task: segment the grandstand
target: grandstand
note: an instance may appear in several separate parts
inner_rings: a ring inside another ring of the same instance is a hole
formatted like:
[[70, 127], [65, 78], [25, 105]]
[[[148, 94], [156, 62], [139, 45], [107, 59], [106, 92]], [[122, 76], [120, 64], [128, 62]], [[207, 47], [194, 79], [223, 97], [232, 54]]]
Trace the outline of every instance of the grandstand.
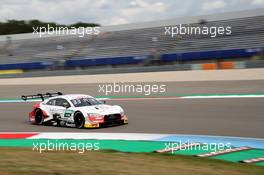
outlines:
[[[255, 55], [263, 54], [264, 42], [264, 9], [227, 13], [215, 15], [200, 16], [170, 20], [115, 26], [102, 27], [100, 35], [80, 37], [76, 36], [53, 36], [38, 38], [29, 34], [11, 35], [9, 39], [5, 36], [0, 36], [0, 69], [13, 69], [17, 68], [26, 69], [41, 69], [60, 64], [67, 68], [95, 66], [102, 65], [109, 65], [138, 64], [156, 56], [158, 57], [160, 63], [171, 63], [176, 61], [179, 63], [208, 60], [223, 59], [239, 59], [251, 57]], [[232, 26], [232, 34], [219, 36], [213, 38], [208, 35], [183, 35], [173, 38], [165, 33], [164, 26], [174, 26], [180, 24], [189, 24], [192, 26]]]

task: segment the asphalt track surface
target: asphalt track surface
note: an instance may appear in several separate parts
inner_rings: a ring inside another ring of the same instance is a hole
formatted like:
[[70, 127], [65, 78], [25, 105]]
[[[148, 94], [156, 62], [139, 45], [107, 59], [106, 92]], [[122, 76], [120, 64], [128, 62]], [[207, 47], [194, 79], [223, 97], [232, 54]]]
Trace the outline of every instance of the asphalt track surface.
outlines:
[[[27, 120], [28, 113], [32, 108], [32, 103], [0, 103], [0, 107], [1, 111], [0, 116], [0, 132], [18, 132], [22, 131], [27, 132], [97, 132], [142, 133], [194, 134], [205, 135], [239, 136], [246, 137], [264, 138], [264, 98], [224, 98], [222, 99], [192, 99], [134, 100], [109, 101], [106, 103], [120, 105], [124, 108], [129, 119], [129, 124], [121, 126], [96, 129], [79, 129], [62, 127], [46, 126], [40, 126], [30, 125]], [[198, 82], [175, 82], [157, 83], [160, 84], [165, 84], [167, 88], [167, 93], [186, 94], [225, 94], [254, 93], [264, 92], [264, 80], [249, 80], [247, 81], [232, 81]], [[23, 94], [33, 94], [50, 91], [54, 92], [59, 91], [66, 93], [82, 93], [95, 95], [106, 95], [98, 92], [99, 89], [98, 84], [83, 84], [71, 85], [25, 85], [21, 86], [9, 85], [0, 85], [0, 98], [11, 98], [18, 97]], [[111, 95], [141, 95], [139, 94], [124, 94], [108, 94]]]

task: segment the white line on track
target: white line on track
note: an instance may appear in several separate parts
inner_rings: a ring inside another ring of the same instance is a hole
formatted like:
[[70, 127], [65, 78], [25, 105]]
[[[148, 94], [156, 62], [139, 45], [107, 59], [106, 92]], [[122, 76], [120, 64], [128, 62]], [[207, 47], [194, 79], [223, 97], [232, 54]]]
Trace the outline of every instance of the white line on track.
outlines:
[[[99, 100], [103, 100], [120, 101], [131, 101], [150, 100], [172, 100], [191, 99], [221, 99], [240, 98], [264, 98], [264, 95], [260, 94], [261, 95], [254, 95], [248, 94], [250, 95], [209, 95], [191, 96], [178, 96], [158, 97], [139, 97], [121, 98], [110, 98], [112, 97], [106, 98], [96, 98]], [[36, 102], [41, 100], [30, 100], [26, 101], [20, 100], [0, 100], [0, 103], [12, 103], [31, 102]]]

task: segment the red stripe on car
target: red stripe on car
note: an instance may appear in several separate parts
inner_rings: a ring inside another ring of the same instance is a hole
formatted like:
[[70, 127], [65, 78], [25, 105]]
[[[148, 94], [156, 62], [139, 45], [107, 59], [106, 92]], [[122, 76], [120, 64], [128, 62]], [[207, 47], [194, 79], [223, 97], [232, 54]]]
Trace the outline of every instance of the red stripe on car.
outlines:
[[0, 139], [23, 139], [31, 137], [37, 135], [37, 133], [0, 133]]

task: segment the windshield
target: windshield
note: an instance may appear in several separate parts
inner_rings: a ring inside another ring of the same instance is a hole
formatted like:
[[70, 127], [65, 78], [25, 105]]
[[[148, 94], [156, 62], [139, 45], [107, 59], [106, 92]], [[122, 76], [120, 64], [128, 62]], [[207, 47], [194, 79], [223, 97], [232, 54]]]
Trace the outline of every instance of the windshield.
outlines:
[[80, 99], [75, 99], [71, 100], [71, 101], [75, 107], [78, 107], [89, 106], [102, 104], [103, 103], [99, 101], [94, 98], [78, 98]]

